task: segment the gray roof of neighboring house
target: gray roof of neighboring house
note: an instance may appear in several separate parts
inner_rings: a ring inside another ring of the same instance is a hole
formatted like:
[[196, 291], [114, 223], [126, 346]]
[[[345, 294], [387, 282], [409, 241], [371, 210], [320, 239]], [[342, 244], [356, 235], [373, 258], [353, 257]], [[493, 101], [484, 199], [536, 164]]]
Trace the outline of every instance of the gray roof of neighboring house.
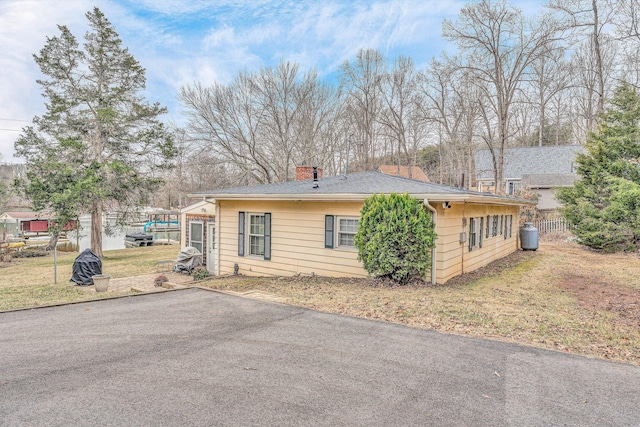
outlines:
[[574, 182], [579, 178], [577, 174], [525, 174], [522, 178], [521, 185], [531, 188], [541, 188], [564, 187], [569, 187], [573, 186]]
[[[583, 146], [576, 145], [568, 146], [551, 146], [511, 148], [505, 149], [504, 156], [504, 179], [520, 179], [525, 175], [562, 175], [574, 173], [574, 164], [576, 155], [584, 150]], [[475, 158], [476, 180], [493, 180], [495, 176], [491, 154], [487, 148], [475, 152]]]
[[239, 187], [194, 193], [189, 196], [194, 197], [222, 199], [303, 200], [361, 200], [373, 194], [408, 193], [416, 197], [421, 197], [436, 201], [454, 200], [467, 201], [483, 201], [496, 203], [515, 204], [523, 202], [523, 200], [483, 193], [400, 177], [388, 175], [378, 172], [364, 172], [351, 174], [320, 178], [318, 182], [318, 187], [314, 188], [314, 180], [309, 180]]

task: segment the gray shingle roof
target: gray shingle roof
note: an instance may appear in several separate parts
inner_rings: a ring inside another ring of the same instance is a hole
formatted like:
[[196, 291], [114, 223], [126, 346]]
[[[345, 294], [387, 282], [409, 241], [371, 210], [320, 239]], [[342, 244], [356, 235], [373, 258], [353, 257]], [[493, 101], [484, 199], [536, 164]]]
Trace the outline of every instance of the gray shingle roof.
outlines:
[[[569, 174], [574, 173], [574, 164], [576, 155], [584, 150], [583, 146], [577, 145], [569, 146], [552, 146], [511, 148], [505, 149], [504, 158], [504, 179], [520, 179], [525, 175]], [[494, 180], [494, 172], [491, 154], [488, 149], [475, 151], [475, 157], [476, 179], [481, 180]]]
[[522, 185], [527, 187], [536, 188], [570, 187], [574, 185], [575, 181], [579, 178], [577, 174], [525, 174], [522, 178]]
[[447, 194], [451, 193], [466, 194], [468, 190], [389, 175], [378, 172], [364, 172], [321, 178], [318, 182], [318, 188], [313, 188], [313, 180], [298, 181], [239, 187], [195, 193], [196, 194], [285, 194], [291, 195], [302, 194], [364, 194], [383, 193], [388, 194], [393, 193], [428, 193]]
[[261, 197], [270, 198], [294, 199], [298, 197], [311, 198], [316, 197], [326, 200], [332, 198], [341, 199], [337, 196], [359, 196], [363, 199], [373, 194], [408, 193], [414, 195], [426, 195], [435, 196], [437, 200], [458, 199], [462, 200], [470, 197], [510, 203], [514, 203], [514, 199], [447, 186], [388, 175], [378, 172], [364, 172], [323, 178], [319, 179], [317, 188], [313, 188], [313, 180], [298, 181], [231, 188], [194, 193], [190, 196], [197, 197], [206, 197], [222, 199], [228, 198], [241, 199], [239, 198], [256, 199]]

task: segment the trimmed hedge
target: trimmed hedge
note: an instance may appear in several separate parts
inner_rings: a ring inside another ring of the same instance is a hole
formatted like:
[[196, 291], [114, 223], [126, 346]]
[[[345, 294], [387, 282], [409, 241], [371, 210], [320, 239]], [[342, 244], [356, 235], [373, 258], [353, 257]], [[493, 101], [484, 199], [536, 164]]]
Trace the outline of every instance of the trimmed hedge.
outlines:
[[361, 210], [361, 216], [357, 233], [355, 237], [355, 245], [358, 250], [358, 259], [363, 262], [365, 269], [371, 274], [379, 277], [388, 278], [402, 285], [406, 284], [412, 279], [417, 277], [424, 278], [431, 267], [431, 249], [435, 247], [436, 234], [434, 230], [430, 212], [420, 200], [411, 197], [407, 194], [401, 195], [393, 193], [389, 195], [374, 195], [366, 200]]

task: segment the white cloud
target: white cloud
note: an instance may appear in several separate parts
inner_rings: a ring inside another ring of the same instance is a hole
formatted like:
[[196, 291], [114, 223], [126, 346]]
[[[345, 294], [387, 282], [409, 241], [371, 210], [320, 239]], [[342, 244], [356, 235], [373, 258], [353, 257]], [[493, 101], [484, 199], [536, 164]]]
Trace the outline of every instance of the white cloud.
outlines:
[[222, 28], [218, 29], [211, 30], [210, 34], [204, 38], [203, 45], [206, 49], [210, 49], [222, 47], [232, 45], [236, 45], [237, 43], [235, 32], [235, 29], [225, 24]]
[[[0, 4], [0, 44], [4, 53], [0, 57], [0, 119], [0, 128], [5, 129], [21, 128], [29, 123], [34, 116], [40, 114], [44, 111], [43, 99], [36, 81], [41, 76], [32, 56], [44, 46], [47, 37], [59, 34], [56, 24], [66, 24], [74, 33], [76, 28], [82, 27], [81, 22], [85, 21], [84, 12], [91, 7], [91, 2], [82, 0], [57, 3], [57, 2], [3, 0]], [[13, 145], [20, 133], [14, 131], [0, 130], [0, 149], [4, 161], [13, 161]], [[6, 119], [25, 121], [24, 122], [10, 121]]]
[[[180, 87], [197, 81], [207, 85], [217, 82], [227, 83], [240, 71], [254, 71], [264, 66], [275, 65], [282, 59], [299, 63], [302, 71], [315, 67], [321, 76], [331, 75], [346, 59], [352, 59], [360, 48], [377, 48], [391, 60], [400, 54], [413, 57], [419, 68], [447, 45], [440, 37], [442, 16], [455, 17], [462, 4], [462, 0], [356, 0], [348, 2], [341, 0], [162, 0], [1, 0], [0, 5], [0, 46], [4, 47], [0, 61], [0, 119], [29, 120], [44, 111], [44, 100], [35, 81], [40, 75], [31, 55], [42, 48], [47, 37], [59, 34], [55, 24], [66, 24], [81, 43], [88, 26], [84, 13], [97, 5], [112, 23], [126, 46], [147, 71], [148, 88], [146, 94], [148, 101], [159, 101], [170, 108], [171, 117], [179, 121], [179, 104], [176, 99]], [[0, 148], [5, 160], [12, 160], [13, 143], [19, 133], [0, 130]], [[25, 122], [0, 121], [0, 129], [22, 127]], [[538, 0], [520, 0], [528, 8]]]

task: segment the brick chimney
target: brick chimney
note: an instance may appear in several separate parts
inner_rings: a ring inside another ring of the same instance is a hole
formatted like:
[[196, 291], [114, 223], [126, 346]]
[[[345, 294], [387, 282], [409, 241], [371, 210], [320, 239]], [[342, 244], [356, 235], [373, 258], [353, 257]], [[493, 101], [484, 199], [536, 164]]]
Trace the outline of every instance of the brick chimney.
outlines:
[[[313, 167], [311, 166], [297, 166], [296, 169], [296, 179], [297, 181], [306, 180], [310, 180], [314, 178], [313, 173]], [[322, 169], [317, 167], [318, 179], [322, 178]]]

